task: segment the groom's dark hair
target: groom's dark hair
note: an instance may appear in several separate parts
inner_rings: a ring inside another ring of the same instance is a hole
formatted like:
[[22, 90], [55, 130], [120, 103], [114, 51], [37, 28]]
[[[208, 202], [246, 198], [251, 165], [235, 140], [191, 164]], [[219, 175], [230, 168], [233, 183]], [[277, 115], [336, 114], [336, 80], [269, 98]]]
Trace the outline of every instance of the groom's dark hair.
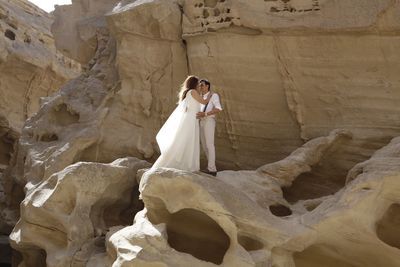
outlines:
[[211, 85], [209, 81], [205, 79], [201, 79], [200, 82], [201, 83], [203, 83], [208, 86], [208, 90], [210, 91], [211, 89]]

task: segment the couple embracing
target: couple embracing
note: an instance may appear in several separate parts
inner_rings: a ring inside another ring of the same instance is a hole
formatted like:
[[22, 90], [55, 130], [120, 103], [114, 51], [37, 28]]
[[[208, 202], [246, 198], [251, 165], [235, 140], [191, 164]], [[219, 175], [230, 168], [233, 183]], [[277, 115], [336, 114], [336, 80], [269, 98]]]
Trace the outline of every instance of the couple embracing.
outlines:
[[152, 169], [161, 167], [172, 168], [189, 171], [200, 171], [200, 140], [208, 161], [208, 165], [206, 173], [216, 176], [215, 155], [214, 137], [215, 129], [215, 115], [222, 110], [218, 94], [212, 92], [210, 83], [204, 79], [200, 80], [195, 76], [190, 76], [184, 81], [179, 94], [179, 104], [161, 128], [156, 137], [157, 142], [159, 146], [161, 154], [152, 167]]

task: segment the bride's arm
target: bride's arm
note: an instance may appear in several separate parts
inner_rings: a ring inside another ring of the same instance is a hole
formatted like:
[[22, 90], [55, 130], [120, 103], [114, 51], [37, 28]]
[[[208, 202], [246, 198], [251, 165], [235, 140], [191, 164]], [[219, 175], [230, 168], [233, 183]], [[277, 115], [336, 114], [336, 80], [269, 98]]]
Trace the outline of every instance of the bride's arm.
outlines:
[[210, 101], [212, 94], [210, 93], [208, 97], [206, 98], [208, 99], [203, 99], [197, 91], [193, 89], [193, 90], [190, 91], [191, 94], [194, 99], [200, 103], [204, 105], [205, 105]]

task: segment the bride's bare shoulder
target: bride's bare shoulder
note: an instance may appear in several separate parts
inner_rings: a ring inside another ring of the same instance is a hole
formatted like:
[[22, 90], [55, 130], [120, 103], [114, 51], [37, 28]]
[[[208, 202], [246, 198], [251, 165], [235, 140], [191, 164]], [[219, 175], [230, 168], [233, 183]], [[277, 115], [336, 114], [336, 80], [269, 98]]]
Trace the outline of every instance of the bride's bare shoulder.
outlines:
[[194, 89], [191, 89], [190, 92], [192, 96], [197, 95], [199, 95], [198, 91]]

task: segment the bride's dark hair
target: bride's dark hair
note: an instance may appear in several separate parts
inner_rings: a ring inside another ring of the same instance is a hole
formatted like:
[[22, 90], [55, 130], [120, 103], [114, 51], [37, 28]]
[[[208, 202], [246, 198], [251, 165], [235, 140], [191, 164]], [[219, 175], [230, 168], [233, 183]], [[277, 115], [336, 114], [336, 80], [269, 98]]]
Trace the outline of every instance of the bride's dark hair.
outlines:
[[179, 93], [179, 101], [183, 101], [185, 99], [187, 94], [189, 90], [196, 89], [197, 85], [198, 85], [199, 79], [197, 76], [191, 75], [186, 78], [181, 87], [181, 89]]

